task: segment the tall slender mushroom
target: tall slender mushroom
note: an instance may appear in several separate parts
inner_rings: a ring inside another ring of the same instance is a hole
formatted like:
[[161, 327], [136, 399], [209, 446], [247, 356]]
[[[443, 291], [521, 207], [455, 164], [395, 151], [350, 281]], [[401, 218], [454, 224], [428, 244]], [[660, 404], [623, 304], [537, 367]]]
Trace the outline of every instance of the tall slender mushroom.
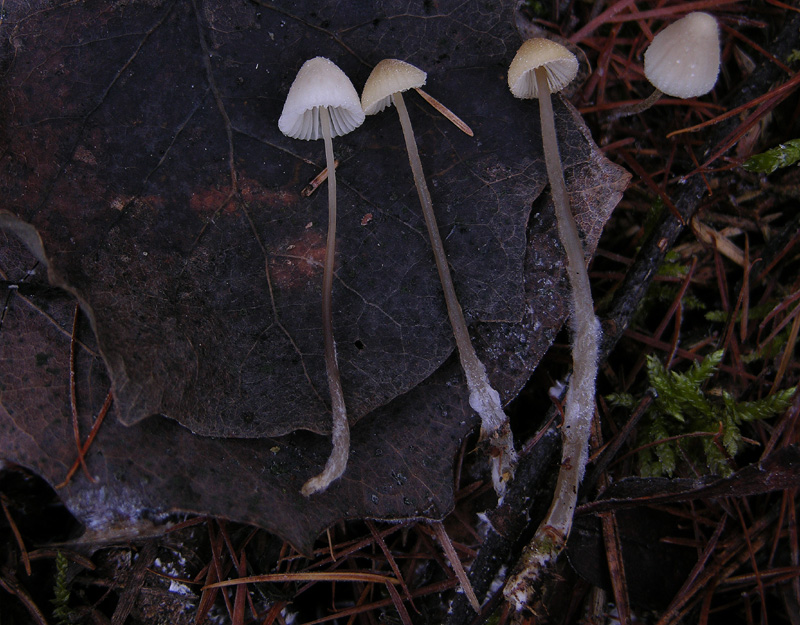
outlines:
[[503, 410], [498, 392], [491, 386], [484, 366], [478, 357], [472, 344], [462, 309], [456, 294], [443, 244], [439, 232], [411, 123], [402, 92], [420, 87], [425, 84], [427, 76], [425, 72], [401, 60], [387, 59], [380, 62], [372, 71], [363, 89], [361, 103], [366, 115], [374, 115], [393, 103], [398, 112], [410, 163], [430, 240], [460, 360], [467, 382], [470, 406], [478, 413], [482, 421], [481, 439], [488, 440], [491, 448], [493, 481], [496, 491], [501, 494], [515, 467], [516, 457], [508, 419]]
[[325, 57], [316, 57], [305, 62], [299, 71], [290, 89], [278, 124], [281, 131], [289, 137], [308, 140], [324, 139], [328, 177], [329, 220], [323, 276], [322, 305], [322, 317], [324, 341], [324, 356], [331, 398], [332, 420], [332, 451], [322, 472], [305, 483], [301, 491], [306, 496], [323, 491], [344, 473], [349, 455], [350, 437], [339, 368], [337, 362], [332, 322], [332, 289], [336, 239], [336, 183], [332, 137], [346, 134], [362, 124], [365, 118], [357, 93], [351, 82], [338, 66]]
[[518, 98], [538, 98], [545, 161], [554, 205], [559, 235], [567, 256], [567, 271], [571, 288], [571, 308], [570, 323], [572, 334], [573, 370], [566, 397], [563, 428], [562, 461], [553, 501], [546, 517], [539, 527], [531, 543], [526, 547], [519, 565], [507, 582], [504, 593], [520, 609], [526, 602], [531, 580], [537, 577], [542, 566], [555, 557], [564, 545], [570, 532], [577, 499], [577, 491], [588, 459], [588, 441], [594, 409], [595, 380], [597, 371], [597, 355], [600, 330], [594, 312], [590, 286], [583, 248], [575, 221], [570, 208], [557, 141], [550, 93], [562, 90], [577, 74], [578, 60], [565, 46], [549, 40], [536, 38], [524, 42], [511, 64], [508, 76], [510, 91]]

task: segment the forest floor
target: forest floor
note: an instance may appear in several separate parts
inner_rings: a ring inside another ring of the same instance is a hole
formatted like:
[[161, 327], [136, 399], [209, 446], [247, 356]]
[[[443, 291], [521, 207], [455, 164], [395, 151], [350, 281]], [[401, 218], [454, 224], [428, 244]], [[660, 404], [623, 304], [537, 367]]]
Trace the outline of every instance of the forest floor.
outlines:
[[[455, 469], [456, 507], [442, 522], [340, 521], [319, 538], [311, 559], [264, 530], [208, 517], [180, 517], [163, 535], [101, 546], [88, 558], [73, 550], [56, 557], [52, 545], [75, 532], [75, 523], [48, 486], [18, 467], [5, 467], [1, 477], [0, 624], [37, 623], [342, 623], [521, 623], [800, 624], [800, 539], [797, 526], [800, 396], [790, 394], [800, 379], [797, 339], [800, 328], [800, 176], [795, 165], [800, 147], [788, 146], [781, 155], [744, 168], [749, 157], [799, 137], [800, 13], [793, 2], [599, 0], [569, 3], [569, 13], [554, 14], [547, 3], [527, 2], [521, 11], [534, 25], [561, 36], [586, 51], [592, 71], [572, 99], [604, 154], [634, 176], [607, 225], [589, 273], [604, 333], [590, 461], [571, 542], [555, 568], [546, 574], [536, 607], [515, 616], [503, 598], [501, 583], [547, 508], [557, 465], [559, 401], [550, 391], [570, 368], [569, 338], [564, 330], [509, 410], [517, 439], [523, 446], [518, 482], [500, 509], [471, 439], [465, 441]], [[712, 94], [686, 101], [666, 97], [649, 110], [619, 120], [614, 117], [620, 107], [646, 97], [641, 55], [653, 33], [694, 8], [714, 13], [720, 24], [723, 70]], [[450, 542], [482, 601], [480, 615], [471, 608], [442, 544]], [[261, 581], [221, 588], [207, 587], [210, 581], [262, 575]]]

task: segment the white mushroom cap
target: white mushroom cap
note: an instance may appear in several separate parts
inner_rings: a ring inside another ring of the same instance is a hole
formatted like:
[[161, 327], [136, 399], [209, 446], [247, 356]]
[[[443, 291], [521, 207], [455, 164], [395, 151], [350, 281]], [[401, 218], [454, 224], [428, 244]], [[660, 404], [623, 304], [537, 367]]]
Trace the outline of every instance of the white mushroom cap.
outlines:
[[320, 107], [327, 107], [331, 120], [331, 137], [347, 134], [362, 124], [365, 118], [357, 92], [349, 79], [340, 68], [328, 59], [323, 57], [316, 57], [306, 61], [300, 69], [290, 89], [278, 124], [281, 131], [289, 137], [306, 140], [315, 140], [322, 137], [322, 133], [319, 112]]
[[367, 80], [362, 91], [361, 104], [366, 115], [372, 115], [380, 112], [392, 104], [391, 96], [396, 93], [423, 86], [426, 82], [427, 74], [422, 70], [406, 62], [395, 59], [384, 59], [373, 70]]
[[720, 46], [718, 26], [714, 17], [704, 12], [693, 12], [668, 26], [656, 35], [645, 53], [644, 60], [644, 74], [654, 87], [668, 95], [680, 98], [689, 98], [703, 95], [711, 91], [716, 83], [720, 65]]
[[576, 56], [564, 46], [556, 42], [542, 38], [533, 38], [524, 42], [518, 51], [509, 68], [508, 81], [511, 92], [515, 97], [525, 99], [538, 98], [538, 90], [534, 70], [541, 67], [546, 71], [548, 84], [552, 94], [561, 90], [573, 80], [577, 74], [579, 64]]

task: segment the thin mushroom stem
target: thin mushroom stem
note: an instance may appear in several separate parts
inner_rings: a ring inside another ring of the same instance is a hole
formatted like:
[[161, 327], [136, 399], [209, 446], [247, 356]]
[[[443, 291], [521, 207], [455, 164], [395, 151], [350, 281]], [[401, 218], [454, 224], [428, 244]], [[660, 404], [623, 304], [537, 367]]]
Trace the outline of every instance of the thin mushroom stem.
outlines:
[[606, 121], [613, 121], [634, 115], [643, 112], [653, 106], [664, 94], [656, 87], [653, 92], [646, 98], [637, 103], [627, 106], [621, 107], [606, 117]]
[[588, 442], [593, 414], [599, 331], [599, 325], [595, 316], [584, 252], [570, 207], [558, 149], [552, 104], [545, 71], [537, 68], [535, 72], [539, 97], [541, 128], [545, 159], [554, 204], [559, 236], [567, 256], [567, 268], [572, 294], [570, 324], [572, 333], [573, 370], [566, 397], [564, 422], [562, 428], [562, 462], [551, 507], [522, 556], [505, 588], [505, 595], [515, 603], [518, 609], [527, 604], [535, 581], [543, 567], [561, 551], [570, 532], [577, 500], [578, 486], [582, 478], [588, 457]]
[[440, 235], [409, 116], [401, 92], [396, 92], [391, 97], [399, 115], [409, 159], [431, 244], [461, 364], [464, 371], [470, 395], [470, 405], [479, 415], [482, 421], [481, 438], [490, 440], [494, 486], [499, 495], [503, 492], [505, 483], [513, 473], [516, 459], [511, 431], [500, 401], [499, 393], [491, 386], [484, 366], [478, 357], [472, 344], [463, 312], [456, 294], [443, 244]]
[[594, 312], [590, 285], [583, 248], [575, 221], [570, 208], [557, 142], [552, 104], [544, 70], [535, 70], [540, 97], [540, 113], [545, 160], [555, 207], [559, 236], [566, 252], [569, 278], [572, 294], [572, 309], [570, 319], [573, 336], [573, 371], [566, 397], [562, 467], [557, 484], [554, 502], [546, 521], [566, 537], [570, 530], [577, 497], [577, 486], [582, 478], [588, 455], [588, 441], [594, 409], [595, 380], [597, 371], [598, 325]]
[[327, 239], [323, 278], [322, 305], [322, 317], [324, 341], [324, 355], [331, 399], [332, 417], [332, 451], [322, 472], [305, 483], [300, 491], [306, 496], [324, 490], [344, 473], [347, 465], [350, 445], [350, 434], [335, 346], [332, 321], [332, 292], [335, 256], [337, 207], [336, 194], [336, 176], [332, 143], [330, 117], [327, 107], [321, 106], [319, 112], [325, 148], [328, 177], [328, 197], [329, 215]]

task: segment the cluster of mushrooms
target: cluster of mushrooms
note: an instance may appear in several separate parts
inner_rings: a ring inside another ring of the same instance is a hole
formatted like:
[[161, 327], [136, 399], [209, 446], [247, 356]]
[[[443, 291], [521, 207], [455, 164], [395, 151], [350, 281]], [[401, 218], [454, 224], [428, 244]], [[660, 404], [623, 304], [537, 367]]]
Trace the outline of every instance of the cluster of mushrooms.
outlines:
[[[424, 86], [427, 73], [403, 61], [392, 59], [381, 61], [370, 74], [360, 98], [348, 77], [331, 61], [320, 56], [305, 62], [291, 87], [278, 123], [280, 130], [289, 137], [307, 140], [324, 139], [327, 168], [329, 216], [322, 294], [324, 354], [332, 409], [332, 451], [322, 472], [306, 482], [301, 491], [306, 496], [326, 490], [347, 469], [350, 435], [332, 327], [332, 290], [336, 237], [336, 179], [332, 138], [349, 133], [363, 123], [366, 115], [376, 114], [392, 104], [397, 109], [458, 352], [468, 387], [470, 405], [481, 418], [481, 439], [489, 444], [494, 486], [499, 496], [514, 473], [517, 458], [507, 417], [498, 392], [491, 385], [484, 366], [475, 352], [455, 290], [402, 92]], [[565, 249], [571, 293], [570, 327], [572, 335], [573, 369], [565, 401], [562, 465], [552, 506], [527, 551], [537, 552], [544, 561], [554, 555], [551, 545], [563, 546], [571, 527], [578, 489], [587, 460], [589, 431], [593, 414], [600, 327], [594, 311], [583, 246], [570, 207], [556, 137], [551, 95], [560, 91], [577, 75], [578, 60], [567, 48], [551, 40], [538, 38], [525, 41], [509, 67], [508, 84], [514, 97], [538, 99], [544, 153], [561, 243]], [[650, 104], [663, 94], [683, 98], [706, 94], [716, 83], [720, 61], [719, 37], [716, 19], [705, 13], [692, 13], [659, 32], [645, 54], [645, 75], [657, 90], [645, 103]], [[524, 591], [530, 581], [524, 564], [508, 578], [506, 596], [521, 606], [525, 602]]]
[[376, 114], [393, 103], [398, 112], [410, 162], [442, 287], [461, 362], [468, 384], [470, 406], [480, 415], [482, 422], [482, 437], [501, 447], [499, 453], [493, 454], [493, 478], [499, 493], [512, 473], [516, 458], [507, 417], [503, 410], [499, 393], [491, 386], [484, 366], [474, 350], [462, 309], [457, 298], [443, 244], [440, 236], [411, 123], [402, 92], [424, 86], [427, 76], [425, 72], [403, 61], [392, 59], [381, 61], [370, 74], [360, 99], [350, 80], [334, 63], [322, 56], [305, 61], [290, 89], [279, 123], [280, 130], [288, 136], [300, 139], [324, 139], [328, 180], [329, 222], [323, 276], [322, 310], [323, 316], [324, 354], [332, 407], [332, 451], [322, 472], [305, 483], [300, 492], [307, 496], [324, 490], [345, 472], [349, 450], [349, 429], [332, 328], [332, 288], [335, 248], [336, 212], [336, 182], [332, 138], [348, 133], [363, 123], [366, 115]]

